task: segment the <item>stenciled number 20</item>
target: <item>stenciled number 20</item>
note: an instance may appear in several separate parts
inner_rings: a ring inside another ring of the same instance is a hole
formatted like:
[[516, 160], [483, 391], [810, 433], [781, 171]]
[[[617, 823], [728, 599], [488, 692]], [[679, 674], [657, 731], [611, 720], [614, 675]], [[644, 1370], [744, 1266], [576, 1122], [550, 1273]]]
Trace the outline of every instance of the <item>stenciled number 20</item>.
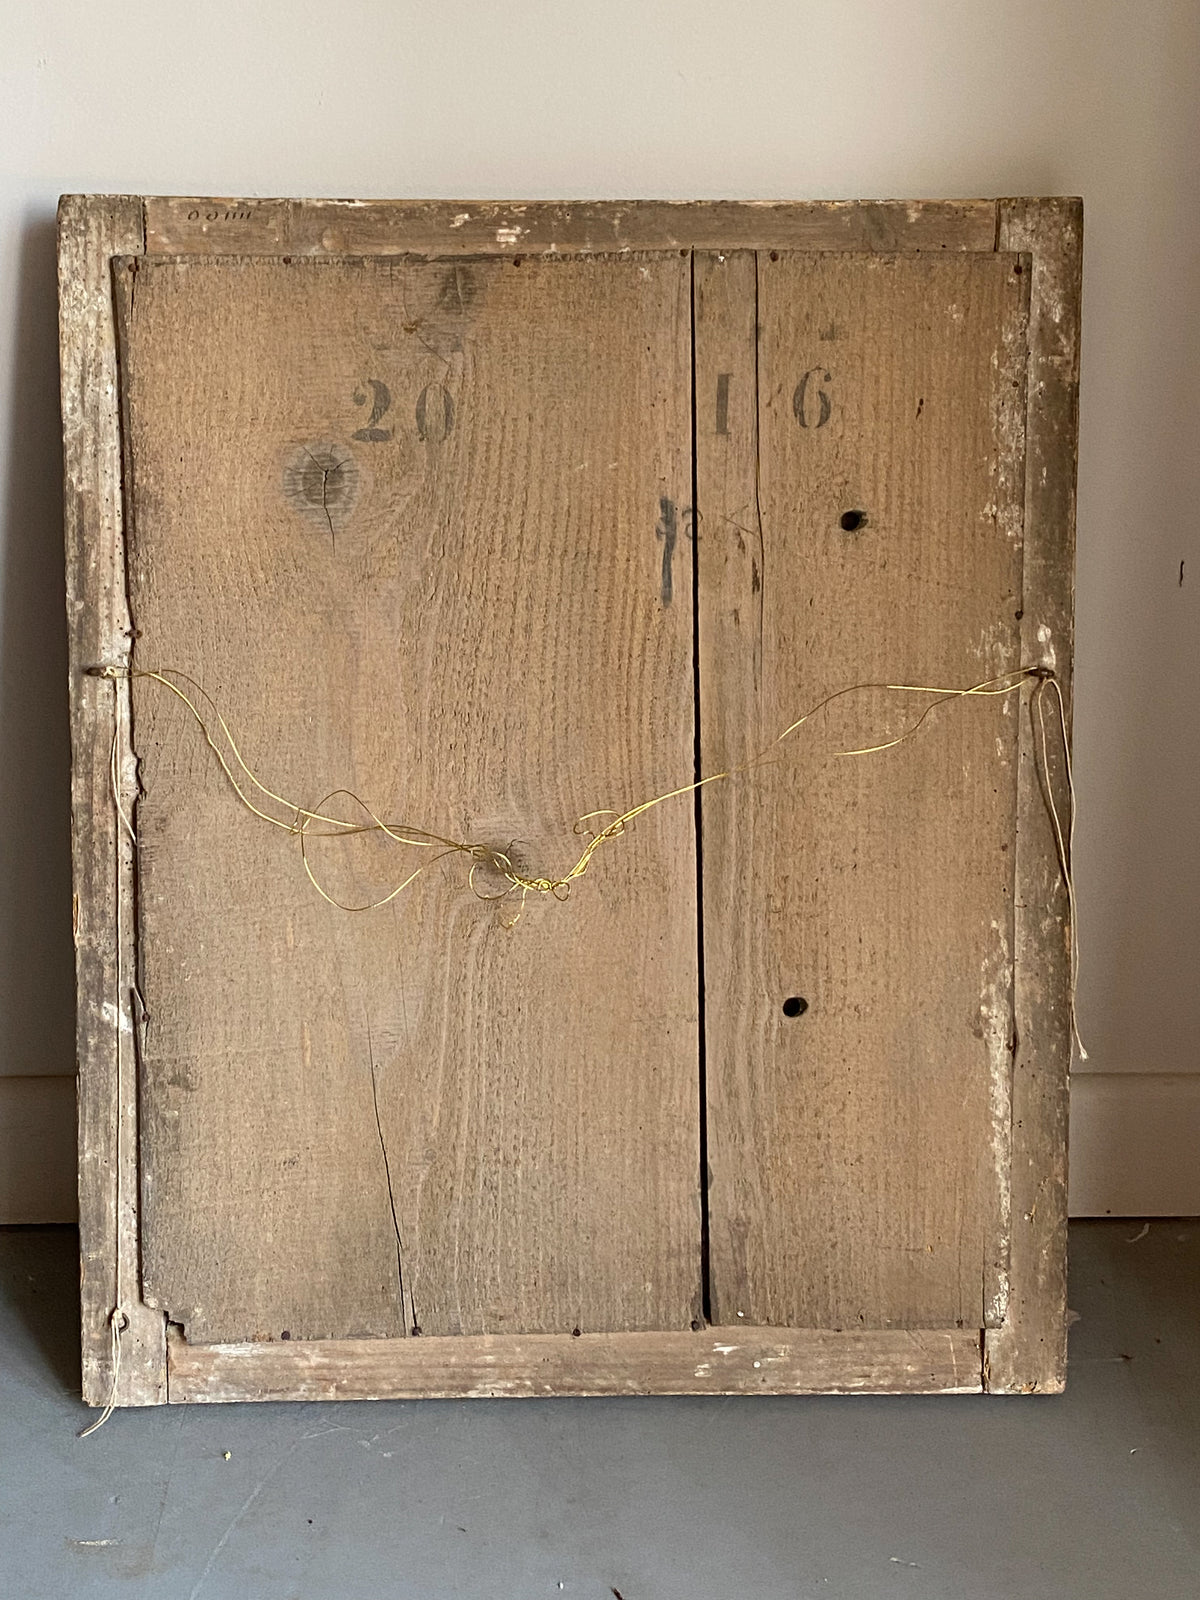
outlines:
[[[415, 403], [414, 418], [418, 438], [423, 442], [439, 443], [447, 437], [454, 425], [455, 411], [453, 399], [448, 390], [441, 383], [430, 383], [423, 388]], [[353, 432], [352, 437], [356, 441], [378, 443], [390, 441], [395, 433], [392, 426], [381, 426], [384, 418], [391, 409], [393, 402], [389, 386], [380, 379], [366, 379], [366, 387], [355, 390], [352, 397], [355, 406], [364, 406], [370, 399], [371, 407], [366, 424]]]

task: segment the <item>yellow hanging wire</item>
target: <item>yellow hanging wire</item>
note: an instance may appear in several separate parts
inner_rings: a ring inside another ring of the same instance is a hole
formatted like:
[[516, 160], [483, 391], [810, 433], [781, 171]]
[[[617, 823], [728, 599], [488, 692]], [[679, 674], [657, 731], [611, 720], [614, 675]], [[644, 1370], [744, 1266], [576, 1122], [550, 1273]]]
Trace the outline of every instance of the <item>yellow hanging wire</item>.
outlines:
[[[345, 788], [329, 791], [314, 809], [289, 800], [263, 783], [245, 760], [230, 727], [212, 697], [197, 680], [174, 668], [137, 670], [113, 665], [94, 669], [94, 675], [114, 680], [138, 678], [157, 682], [177, 697], [190, 713], [242, 805], [255, 817], [298, 838], [304, 870], [315, 891], [330, 905], [353, 914], [378, 909], [392, 902], [430, 867], [451, 854], [469, 858], [468, 886], [481, 900], [498, 901], [519, 893], [519, 906], [508, 927], [515, 926], [531, 892], [567, 900], [573, 884], [585, 874], [601, 846], [621, 836], [632, 822], [661, 804], [748, 773], [777, 759], [776, 751], [800, 728], [837, 700], [852, 694], [871, 691], [934, 697], [911, 726], [893, 739], [836, 752], [838, 756], [855, 757], [885, 752], [913, 739], [938, 706], [963, 698], [1007, 696], [1033, 682], [1032, 710], [1036, 712], [1040, 765], [1059, 864], [1068, 900], [1071, 1034], [1082, 1059], [1088, 1059], [1077, 1028], [1076, 999], [1079, 949], [1073, 863], [1076, 799], [1064, 696], [1052, 667], [1025, 665], [964, 688], [889, 682], [864, 682], [846, 686], [824, 696], [747, 761], [667, 790], [625, 810], [602, 808], [580, 816], [573, 831], [590, 836], [575, 863], [560, 877], [530, 876], [517, 869], [510, 852], [479, 842], [463, 841], [408, 824], [384, 821], [359, 795]], [[328, 891], [314, 872], [307, 845], [311, 838], [355, 837], [378, 832], [400, 845], [435, 852], [379, 898], [360, 905], [346, 904]], [[1054, 694], [1068, 790], [1067, 818], [1064, 826], [1053, 792], [1044, 706], [1046, 693]], [[120, 801], [115, 769], [116, 738], [111, 758], [113, 795], [121, 822], [136, 846], [134, 828]], [[506, 881], [506, 888], [489, 894], [476, 883], [479, 868], [489, 869]], [[368, 821], [330, 813], [330, 802], [341, 798], [351, 801]], [[288, 820], [273, 815], [252, 799], [247, 786], [288, 813]], [[218, 726], [232, 755], [232, 765], [212, 732]], [[598, 830], [588, 826], [604, 817], [611, 819]]]
[[[313, 809], [289, 800], [263, 783], [245, 760], [233, 732], [210, 694], [193, 678], [176, 669], [102, 668], [99, 675], [153, 680], [168, 689], [189, 710], [243, 807], [265, 822], [299, 838], [305, 873], [318, 893], [333, 906], [355, 913], [375, 909], [390, 903], [430, 866], [447, 855], [460, 854], [471, 859], [468, 884], [482, 899], [502, 899], [517, 890], [523, 903], [531, 892], [566, 899], [573, 884], [586, 873], [600, 847], [621, 836], [629, 824], [659, 805], [694, 793], [706, 786], [744, 775], [771, 760], [778, 747], [833, 702], [850, 694], [871, 691], [935, 697], [909, 729], [891, 740], [838, 752], [839, 756], [861, 756], [893, 749], [913, 737], [939, 705], [961, 698], [1010, 695], [1030, 682], [1046, 683], [1048, 668], [1023, 666], [964, 688], [866, 681], [834, 691], [817, 702], [747, 761], [670, 789], [625, 810], [602, 808], [579, 817], [574, 831], [591, 835], [574, 864], [559, 877], [525, 875], [515, 866], [510, 853], [482, 843], [460, 840], [407, 824], [385, 821], [359, 796], [347, 788], [330, 791]], [[310, 838], [351, 837], [377, 832], [404, 846], [437, 851], [433, 858], [413, 870], [382, 897], [362, 905], [348, 905], [331, 895], [317, 879], [306, 844]], [[499, 894], [481, 893], [475, 881], [479, 867], [490, 868], [508, 882]], [[341, 798], [354, 803], [368, 821], [329, 813], [329, 802]], [[246, 791], [248, 787], [289, 814], [287, 821], [267, 811]], [[232, 753], [232, 765], [212, 732], [215, 723]], [[595, 831], [587, 825], [603, 817], [612, 819]]]
[[[663, 803], [749, 772], [776, 758], [773, 753], [795, 732], [832, 703], [849, 694], [871, 691], [935, 697], [910, 727], [893, 739], [837, 752], [838, 756], [861, 756], [890, 750], [913, 738], [940, 704], [969, 697], [1007, 696], [1034, 682], [1031, 708], [1036, 714], [1041, 774], [1060, 867], [1068, 900], [1071, 1034], [1082, 1059], [1088, 1059], [1078, 1030], [1076, 1002], [1079, 949], [1073, 868], [1076, 798], [1065, 703], [1060, 683], [1051, 667], [1024, 666], [964, 688], [873, 682], [850, 685], [826, 695], [748, 761], [668, 790], [624, 811], [604, 807], [578, 818], [574, 831], [591, 835], [574, 865], [561, 878], [530, 877], [517, 870], [510, 853], [481, 843], [461, 841], [416, 827], [385, 821], [352, 790], [333, 789], [312, 809], [292, 802], [263, 784], [244, 759], [230, 727], [210, 694], [194, 679], [176, 669], [137, 670], [112, 666], [91, 669], [94, 675], [114, 682], [114, 730], [109, 765], [111, 794], [121, 824], [136, 850], [138, 838], [122, 800], [119, 770], [120, 708], [117, 681], [134, 678], [156, 681], [176, 696], [190, 712], [243, 807], [263, 821], [299, 838], [303, 867], [316, 892], [331, 905], [354, 913], [382, 907], [395, 900], [425, 869], [451, 854], [470, 857], [468, 885], [483, 900], [502, 900], [515, 891], [520, 893], [520, 907], [509, 927], [514, 926], [530, 892], [567, 898], [572, 884], [585, 874], [601, 845], [621, 836], [632, 821]], [[381, 898], [361, 906], [349, 906], [329, 893], [312, 870], [307, 848], [309, 837], [350, 837], [379, 832], [400, 845], [436, 851], [432, 858], [414, 869]], [[100, 1416], [79, 1435], [83, 1439], [104, 1425], [115, 1409], [120, 1376], [122, 1336], [130, 1324], [123, 1302], [119, 1252], [115, 1301], [110, 1317], [110, 1393]], [[1045, 694], [1054, 694], [1067, 783], [1068, 805], [1065, 827], [1054, 797], [1044, 705]], [[499, 872], [509, 886], [498, 893], [482, 893], [475, 883], [480, 866]], [[117, 893], [118, 995], [118, 1075], [120, 1070], [121, 973], [121, 893]], [[329, 812], [329, 803], [340, 798], [351, 801], [370, 821], [357, 821]], [[252, 799], [242, 782], [290, 814], [290, 821], [272, 815]], [[233, 755], [231, 766], [197, 700], [207, 707]], [[117, 1165], [117, 1210], [120, 1215], [122, 1154], [118, 1127]], [[606, 816], [612, 819], [597, 832], [588, 825]], [[180, 687], [176, 679], [190, 686], [192, 695]]]

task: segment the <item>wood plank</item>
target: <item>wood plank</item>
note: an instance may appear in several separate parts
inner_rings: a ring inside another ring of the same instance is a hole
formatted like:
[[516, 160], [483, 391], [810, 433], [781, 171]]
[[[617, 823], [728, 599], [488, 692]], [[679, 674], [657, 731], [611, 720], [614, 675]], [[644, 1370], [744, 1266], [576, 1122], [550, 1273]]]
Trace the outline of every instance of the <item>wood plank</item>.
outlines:
[[[1070, 1062], [1070, 964], [1066, 898], [1035, 758], [1032, 722], [1022, 716], [1018, 777], [1014, 969], [1017, 1048], [1014, 1061], [1012, 1177], [1012, 1295], [1003, 1327], [989, 1332], [985, 1348], [987, 1386], [995, 1392], [1057, 1392], [1065, 1384], [1068, 1071]], [[1070, 707], [1072, 673], [1075, 511], [1083, 203], [1073, 199], [1009, 200], [1000, 205], [999, 247], [1028, 252], [1032, 260], [1029, 354], [1022, 647], [1026, 657], [1054, 667]], [[1064, 796], [1065, 775], [1052, 751], [1054, 793]]]
[[[713, 1320], [809, 1327], [978, 1327], [1002, 1317], [1006, 1286], [1016, 701], [974, 699], [936, 713], [919, 737], [889, 752], [846, 759], [837, 752], [893, 738], [915, 720], [914, 702], [871, 692], [842, 699], [750, 780], [707, 788], [702, 807]], [[770, 252], [757, 255], [757, 314], [746, 317], [748, 257], [710, 257], [697, 267], [696, 336], [702, 767], [713, 772], [744, 761], [824, 695], [861, 682], [967, 686], [1018, 666], [1025, 285], [1017, 256], [820, 256]]]
[[[415, 260], [148, 260], [132, 275], [127, 360], [135, 505], [130, 564], [138, 666], [179, 668], [211, 689], [264, 782], [308, 807], [342, 786], [416, 825], [511, 852], [527, 872], [563, 872], [582, 848], [574, 820], [600, 806], [623, 807], [687, 780], [693, 759], [691, 576], [681, 532], [690, 488], [690, 266], [679, 255], [452, 263]], [[325, 904], [305, 878], [296, 841], [240, 808], [184, 708], [156, 682], [135, 681], [133, 729], [146, 791], [139, 805], [141, 938], [149, 1022], [143, 1067], [144, 1276], [147, 1296], [198, 1341], [685, 1327], [699, 1311], [697, 984], [693, 812], [687, 800], [647, 815], [602, 854], [567, 902], [533, 896], [521, 915], [471, 895], [462, 859], [444, 861], [388, 907], [355, 917]], [[314, 843], [314, 863], [339, 899], [367, 903], [398, 882], [413, 858], [377, 835], [348, 844]]]
[[962, 1330], [866, 1332], [743, 1328], [727, 1331], [560, 1336], [437, 1338], [403, 1341], [364, 1340], [195, 1346], [174, 1335], [169, 1344], [171, 1402], [415, 1398], [515, 1398], [649, 1394], [974, 1393], [981, 1389], [979, 1334]]
[[[123, 1338], [117, 1401], [123, 1405], [158, 1403], [166, 1396], [163, 1316], [138, 1303], [138, 1229], [137, 1132], [130, 989], [134, 967], [132, 848], [118, 826], [109, 777], [116, 703], [128, 708], [125, 688], [87, 674], [97, 664], [121, 664], [129, 658], [129, 626], [124, 573], [121, 448], [110, 257], [142, 249], [142, 208], [133, 198], [65, 197], [59, 212], [60, 351], [64, 445], [64, 506], [72, 764], [71, 795], [77, 985], [79, 1188], [83, 1396], [90, 1404], [104, 1404], [112, 1392], [110, 1316], [123, 1303], [131, 1322]], [[119, 776], [124, 786], [132, 776], [123, 762]]]
[[149, 197], [145, 199], [147, 249], [150, 254], [261, 253], [289, 255], [398, 252], [535, 254], [623, 250], [785, 248], [820, 250], [994, 250], [997, 205], [992, 200], [809, 202], [769, 201], [664, 202], [374, 201]]

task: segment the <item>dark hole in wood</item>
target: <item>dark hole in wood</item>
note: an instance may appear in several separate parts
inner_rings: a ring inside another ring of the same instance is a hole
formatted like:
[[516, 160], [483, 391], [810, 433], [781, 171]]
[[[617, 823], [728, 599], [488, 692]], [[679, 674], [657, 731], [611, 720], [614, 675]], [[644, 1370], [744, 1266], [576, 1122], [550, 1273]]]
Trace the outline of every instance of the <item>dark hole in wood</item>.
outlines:
[[784, 1015], [791, 1018], [803, 1015], [808, 1010], [808, 1001], [800, 996], [791, 996], [784, 1000], [782, 1008]]
[[855, 532], [860, 530], [867, 521], [866, 515], [862, 510], [852, 509], [842, 513], [839, 519], [840, 527], [847, 532]]

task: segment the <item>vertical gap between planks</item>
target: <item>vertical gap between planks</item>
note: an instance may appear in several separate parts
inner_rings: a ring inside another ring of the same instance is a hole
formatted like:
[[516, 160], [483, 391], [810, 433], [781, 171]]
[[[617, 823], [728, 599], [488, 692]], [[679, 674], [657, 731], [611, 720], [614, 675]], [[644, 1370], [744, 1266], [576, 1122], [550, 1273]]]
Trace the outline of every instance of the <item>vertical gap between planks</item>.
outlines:
[[[706, 1326], [712, 1323], [708, 1162], [704, 920], [703, 903], [703, 849], [701, 789], [697, 788], [693, 795], [696, 874], [698, 1099], [699, 1119], [699, 1160], [701, 1317]], [[699, 565], [700, 513], [698, 501], [695, 250], [689, 252], [691, 423], [691, 530], [694, 778], [697, 783], [702, 777], [700, 649], [700, 572]]]
[[[753, 253], [754, 267], [754, 314], [753, 331], [754, 353], [754, 507], [759, 549], [759, 604], [754, 685], [756, 700], [762, 693], [764, 662], [766, 567], [765, 538], [762, 509], [760, 348], [761, 342], [760, 300], [760, 252], [756, 249]], [[756, 726], [756, 744], [761, 736], [761, 727]]]

